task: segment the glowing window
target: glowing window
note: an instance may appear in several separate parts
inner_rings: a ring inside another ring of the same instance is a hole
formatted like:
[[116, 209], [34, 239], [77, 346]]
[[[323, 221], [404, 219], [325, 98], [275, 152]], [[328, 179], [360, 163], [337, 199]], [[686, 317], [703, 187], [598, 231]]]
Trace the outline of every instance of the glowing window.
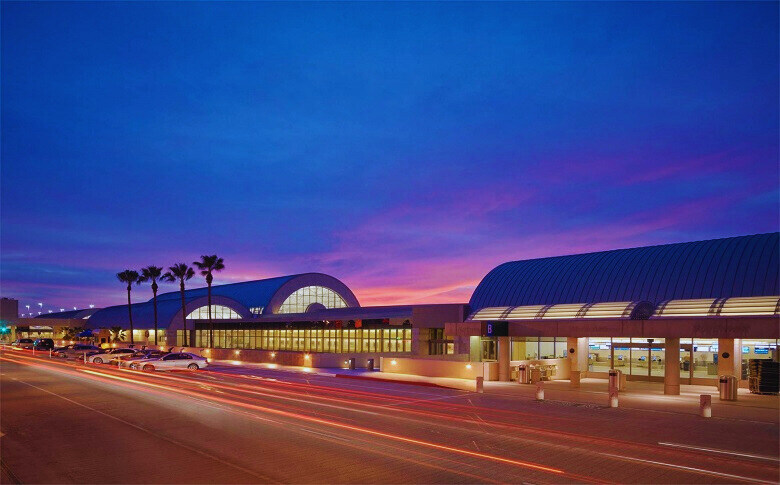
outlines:
[[288, 313], [304, 313], [314, 304], [318, 304], [328, 308], [342, 308], [347, 307], [345, 300], [336, 292], [328, 288], [320, 286], [306, 286], [295, 291], [283, 302], [278, 311], [279, 314]]
[[[211, 315], [212, 319], [241, 319], [240, 315], [228, 307], [220, 305], [211, 305]], [[186, 318], [189, 319], [209, 319], [208, 310], [208, 305], [203, 306], [198, 308], [191, 312]]]

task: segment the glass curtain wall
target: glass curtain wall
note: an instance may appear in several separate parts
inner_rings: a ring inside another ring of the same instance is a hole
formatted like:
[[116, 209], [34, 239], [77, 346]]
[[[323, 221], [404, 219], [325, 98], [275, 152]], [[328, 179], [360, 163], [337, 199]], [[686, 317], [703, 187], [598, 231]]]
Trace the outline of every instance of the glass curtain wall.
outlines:
[[309, 286], [298, 289], [294, 292], [283, 302], [278, 311], [278, 313], [284, 314], [289, 313], [305, 313], [313, 303], [318, 303], [322, 305], [326, 308], [342, 308], [347, 307], [345, 300], [336, 292], [328, 288], [320, 286]]
[[511, 337], [511, 360], [532, 360], [556, 358], [565, 358], [567, 355], [567, 339], [564, 337]]
[[627, 375], [663, 377], [666, 364], [665, 359], [664, 338], [654, 338], [651, 344], [647, 338], [613, 338], [603, 337], [601, 338], [589, 338], [588, 370], [595, 372], [608, 372], [613, 366], [614, 358], [614, 368], [620, 370]]
[[[214, 348], [259, 349], [268, 350], [346, 353], [383, 352], [394, 353], [411, 352], [412, 333], [410, 328], [394, 329], [285, 329], [214, 329]], [[210, 347], [208, 330], [196, 329], [196, 342], [199, 347]], [[179, 330], [177, 336], [179, 342], [183, 342], [183, 331]]]
[[[211, 305], [211, 313], [212, 319], [239, 319], [242, 317], [233, 310], [228, 307], [220, 305]], [[192, 311], [186, 318], [189, 319], [201, 319], [205, 320], [209, 318], [208, 311], [208, 305], [205, 305]]]

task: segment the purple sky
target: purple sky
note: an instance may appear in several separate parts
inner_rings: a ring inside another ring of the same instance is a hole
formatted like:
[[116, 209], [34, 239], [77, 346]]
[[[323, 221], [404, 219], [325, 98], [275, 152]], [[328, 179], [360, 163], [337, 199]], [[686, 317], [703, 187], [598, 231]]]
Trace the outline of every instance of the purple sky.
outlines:
[[[360, 3], [2, 3], [2, 129], [0, 277], [2, 295], [51, 309], [120, 304], [126, 296], [114, 273], [127, 268], [188, 262], [207, 252], [224, 256], [227, 268], [215, 281], [221, 283], [311, 271], [330, 273], [350, 286], [363, 304], [467, 301], [475, 285], [494, 265], [510, 260], [779, 230], [778, 3]], [[134, 291], [138, 302], [152, 297], [148, 287]]]

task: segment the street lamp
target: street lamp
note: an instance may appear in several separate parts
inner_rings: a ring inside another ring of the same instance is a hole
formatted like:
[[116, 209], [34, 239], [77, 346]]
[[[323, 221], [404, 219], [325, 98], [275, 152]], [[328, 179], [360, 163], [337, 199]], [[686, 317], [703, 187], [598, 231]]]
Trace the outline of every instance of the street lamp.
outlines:
[[42, 301], [41, 303], [40, 301], [38, 304], [41, 309], [42, 309], [43, 305]]
[[64, 308], [60, 308], [60, 312], [64, 312], [66, 310]]
[[28, 311], [30, 310], [30, 305], [25, 305]]
[[90, 309], [94, 308], [94, 304], [90, 304], [89, 307]]

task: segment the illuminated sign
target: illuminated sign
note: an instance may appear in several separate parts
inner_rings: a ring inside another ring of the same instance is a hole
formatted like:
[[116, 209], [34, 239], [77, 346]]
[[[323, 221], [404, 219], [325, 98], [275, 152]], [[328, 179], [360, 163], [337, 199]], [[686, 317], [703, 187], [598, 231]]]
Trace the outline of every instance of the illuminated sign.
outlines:
[[508, 336], [508, 322], [482, 322], [482, 335], [486, 337], [503, 337]]

